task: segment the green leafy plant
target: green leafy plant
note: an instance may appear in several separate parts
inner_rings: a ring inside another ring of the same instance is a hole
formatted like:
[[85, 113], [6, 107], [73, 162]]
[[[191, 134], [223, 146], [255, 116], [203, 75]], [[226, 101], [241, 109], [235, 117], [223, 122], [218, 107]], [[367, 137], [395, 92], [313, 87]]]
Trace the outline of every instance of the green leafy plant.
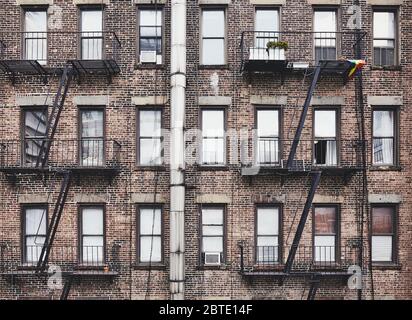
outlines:
[[283, 41], [269, 41], [266, 46], [268, 50], [272, 48], [278, 48], [286, 50], [284, 51], [288, 50], [288, 43]]

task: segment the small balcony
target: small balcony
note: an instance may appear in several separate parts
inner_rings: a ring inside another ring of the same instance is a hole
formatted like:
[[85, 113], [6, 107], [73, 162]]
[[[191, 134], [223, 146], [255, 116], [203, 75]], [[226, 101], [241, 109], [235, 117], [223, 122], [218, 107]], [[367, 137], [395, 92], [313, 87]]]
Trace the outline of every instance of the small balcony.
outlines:
[[[27, 138], [23, 140], [0, 140], [0, 171], [7, 173], [28, 173], [37, 171], [60, 170], [65, 169], [84, 174], [115, 174], [120, 168], [120, 157], [121, 147], [120, 143], [115, 140], [111, 140], [99, 138], [71, 139], [55, 140], [51, 141], [43, 138]], [[41, 149], [50, 143], [50, 152], [44, 167], [41, 166], [44, 155], [40, 157]]]
[[265, 138], [256, 138], [252, 144], [254, 147], [251, 151], [252, 157], [248, 152], [248, 158], [242, 157], [242, 168], [241, 172], [243, 176], [263, 175], [281, 173], [304, 174], [311, 171], [320, 171], [327, 175], [349, 175], [363, 169], [362, 158], [362, 144], [367, 143], [360, 140], [346, 140], [331, 138], [324, 138], [305, 140], [300, 140], [297, 148], [296, 155], [291, 167], [287, 166], [288, 157], [293, 143], [293, 139]]
[[[118, 246], [114, 245], [110, 250], [109, 256], [104, 246], [84, 246], [80, 247], [74, 246], [57, 246], [53, 245], [50, 250], [48, 262], [48, 268], [42, 272], [47, 272], [49, 267], [59, 268], [63, 275], [66, 274], [84, 276], [90, 275], [113, 276], [118, 275], [119, 267]], [[32, 275], [37, 271], [36, 268], [42, 249], [42, 245], [34, 245], [22, 247], [18, 246], [0, 245], [0, 274], [5, 275]]]
[[[349, 266], [357, 264], [358, 258], [359, 248], [347, 246], [317, 246], [299, 245], [292, 266], [290, 273], [299, 276], [304, 276], [313, 274], [329, 276], [347, 276]], [[286, 276], [284, 271], [285, 263], [290, 247], [272, 246], [242, 246], [240, 248], [240, 271], [245, 276]]]
[[119, 61], [119, 52], [121, 45], [117, 35], [113, 32], [95, 31], [97, 32], [81, 32], [50, 31], [46, 32], [0, 32], [0, 71], [9, 74], [12, 78], [19, 74], [39, 75], [46, 77], [55, 73], [59, 73], [66, 64], [70, 64], [77, 75], [100, 75], [111, 76], [120, 72]]
[[241, 37], [241, 42], [240, 46], [241, 54], [241, 65], [240, 69], [241, 73], [266, 73], [304, 71], [319, 65], [322, 67], [322, 72], [347, 76], [351, 67], [351, 63], [346, 60], [356, 59], [356, 45], [360, 43], [365, 34], [353, 32], [296, 32], [286, 31], [282, 32], [252, 31], [243, 31]]

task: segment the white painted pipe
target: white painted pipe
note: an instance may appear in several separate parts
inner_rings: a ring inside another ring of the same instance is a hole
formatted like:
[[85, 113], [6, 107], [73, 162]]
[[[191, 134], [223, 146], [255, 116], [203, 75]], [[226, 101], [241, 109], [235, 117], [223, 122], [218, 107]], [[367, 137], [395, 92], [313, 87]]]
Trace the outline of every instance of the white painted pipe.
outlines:
[[184, 236], [185, 178], [184, 174], [185, 162], [184, 126], [185, 114], [186, 92], [186, 0], [171, 0], [171, 88], [170, 101], [171, 113], [170, 156], [170, 273], [169, 277], [170, 281], [170, 294], [172, 300], [183, 300], [185, 287], [185, 260], [184, 253], [185, 249]]

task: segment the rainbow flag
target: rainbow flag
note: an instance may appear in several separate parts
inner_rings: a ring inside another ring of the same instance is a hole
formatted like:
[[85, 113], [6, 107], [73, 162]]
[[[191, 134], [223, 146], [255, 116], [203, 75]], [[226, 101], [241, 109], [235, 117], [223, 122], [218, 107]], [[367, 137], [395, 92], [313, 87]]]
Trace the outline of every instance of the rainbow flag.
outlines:
[[351, 64], [352, 65], [348, 75], [348, 78], [351, 79], [361, 70], [366, 63], [366, 61], [364, 60], [348, 60]]

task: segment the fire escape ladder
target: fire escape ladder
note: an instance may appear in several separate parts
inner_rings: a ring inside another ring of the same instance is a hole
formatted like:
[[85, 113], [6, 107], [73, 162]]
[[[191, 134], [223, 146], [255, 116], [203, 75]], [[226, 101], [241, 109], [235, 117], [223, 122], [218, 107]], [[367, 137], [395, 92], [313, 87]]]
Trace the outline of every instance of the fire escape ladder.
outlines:
[[49, 256], [52, 246], [62, 213], [67, 196], [70, 185], [71, 179], [71, 171], [65, 171], [63, 176], [63, 180], [59, 194], [56, 202], [51, 220], [46, 235], [44, 243], [37, 265], [37, 272], [41, 272], [44, 271], [47, 265]]
[[321, 71], [321, 67], [319, 64], [315, 69], [311, 84], [308, 91], [300, 118], [298, 127], [295, 134], [289, 155], [287, 162], [287, 168], [290, 169], [293, 167], [293, 162], [297, 149], [306, 118], [308, 110], [310, 105], [311, 99], [320, 76]]
[[59, 86], [53, 103], [52, 110], [48, 119], [46, 130], [46, 139], [42, 141], [36, 163], [36, 167], [40, 167], [42, 168], [46, 165], [48, 158], [50, 150], [51, 144], [53, 140], [57, 127], [61, 112], [63, 108], [72, 77], [72, 70], [70, 66], [66, 65], [63, 70], [60, 80]]
[[320, 279], [316, 277], [314, 277], [310, 279], [310, 288], [308, 293], [307, 300], [314, 300], [316, 295], [316, 293], [319, 287], [320, 283]]
[[312, 172], [312, 179], [311, 186], [304, 208], [297, 228], [289, 254], [287, 260], [286, 265], [285, 263], [284, 273], [288, 274], [291, 270], [294, 260], [299, 244], [310, 209], [312, 205], [313, 199], [317, 188], [319, 184], [321, 175], [321, 171]]
[[60, 295], [60, 300], [67, 300], [68, 296], [70, 292], [73, 281], [73, 276], [69, 275], [66, 281], [62, 290], [61, 297]]

